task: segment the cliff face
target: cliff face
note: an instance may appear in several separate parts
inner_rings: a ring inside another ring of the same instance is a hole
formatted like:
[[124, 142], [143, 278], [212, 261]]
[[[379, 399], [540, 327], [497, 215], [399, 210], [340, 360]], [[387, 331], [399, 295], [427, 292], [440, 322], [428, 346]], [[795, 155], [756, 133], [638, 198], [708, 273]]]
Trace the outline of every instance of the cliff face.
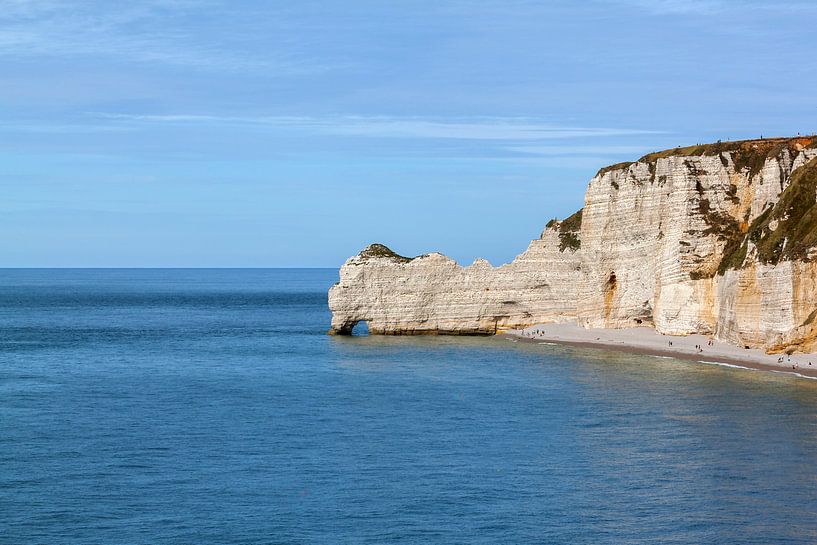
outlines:
[[498, 331], [538, 323], [575, 320], [576, 283], [574, 279], [580, 264], [576, 251], [570, 248], [560, 251], [558, 225], [546, 230], [540, 239], [532, 241], [526, 251], [509, 264], [494, 268], [487, 261], [479, 260], [464, 268], [444, 255], [437, 253], [411, 258], [400, 257], [381, 245], [373, 245], [348, 260], [341, 269], [341, 280], [329, 291], [329, 306], [333, 313], [332, 331], [347, 335], [358, 321], [366, 321], [371, 334], [493, 334]]
[[340, 282], [329, 291], [333, 331], [346, 334], [357, 321], [366, 320], [372, 333], [493, 333], [501, 329], [557, 321], [577, 320], [584, 327], [626, 327], [649, 324], [664, 334], [706, 333], [742, 345], [773, 350], [817, 348], [817, 267], [812, 259], [817, 255], [817, 138], [795, 138], [711, 144], [650, 154], [638, 161], [604, 168], [590, 181], [583, 211], [560, 223], [553, 223], [513, 263], [496, 268], [480, 260], [465, 269], [439, 253], [408, 259], [368, 249], [344, 263]]

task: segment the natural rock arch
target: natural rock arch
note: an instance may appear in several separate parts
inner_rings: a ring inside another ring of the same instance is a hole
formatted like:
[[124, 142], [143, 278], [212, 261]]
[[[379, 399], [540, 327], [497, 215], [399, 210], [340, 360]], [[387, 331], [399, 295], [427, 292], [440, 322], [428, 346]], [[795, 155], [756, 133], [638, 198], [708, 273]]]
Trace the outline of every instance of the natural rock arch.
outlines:
[[368, 320], [349, 320], [337, 327], [334, 327], [329, 333], [342, 336], [367, 336], [369, 333], [369, 324]]
[[368, 321], [364, 320], [359, 320], [352, 326], [351, 335], [354, 336], [369, 336], [369, 325]]

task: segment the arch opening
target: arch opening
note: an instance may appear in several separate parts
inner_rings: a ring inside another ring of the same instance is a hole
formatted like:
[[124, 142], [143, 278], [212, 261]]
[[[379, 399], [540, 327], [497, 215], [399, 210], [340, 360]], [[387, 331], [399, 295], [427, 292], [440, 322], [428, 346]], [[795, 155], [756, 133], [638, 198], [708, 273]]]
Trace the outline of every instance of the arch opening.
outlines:
[[355, 322], [352, 326], [350, 330], [350, 335], [355, 336], [369, 336], [369, 329], [368, 322], [364, 320], [360, 320], [362, 321]]

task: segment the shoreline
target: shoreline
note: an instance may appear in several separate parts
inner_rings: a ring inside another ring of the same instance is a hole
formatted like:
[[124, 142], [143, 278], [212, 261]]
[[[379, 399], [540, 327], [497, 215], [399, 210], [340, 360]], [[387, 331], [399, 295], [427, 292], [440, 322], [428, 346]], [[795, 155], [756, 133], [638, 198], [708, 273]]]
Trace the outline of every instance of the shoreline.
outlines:
[[[759, 349], [743, 349], [737, 346], [714, 340], [709, 346], [710, 337], [702, 335], [674, 336], [658, 334], [652, 327], [642, 327], [622, 329], [586, 329], [575, 324], [542, 324], [519, 330], [511, 330], [499, 335], [505, 338], [533, 343], [547, 343], [584, 348], [611, 350], [633, 354], [685, 360], [699, 363], [768, 372], [782, 373], [801, 378], [817, 379], [817, 354], [796, 354], [783, 357], [783, 363], [778, 362], [779, 355], [769, 355]], [[702, 347], [699, 352], [695, 345]]]

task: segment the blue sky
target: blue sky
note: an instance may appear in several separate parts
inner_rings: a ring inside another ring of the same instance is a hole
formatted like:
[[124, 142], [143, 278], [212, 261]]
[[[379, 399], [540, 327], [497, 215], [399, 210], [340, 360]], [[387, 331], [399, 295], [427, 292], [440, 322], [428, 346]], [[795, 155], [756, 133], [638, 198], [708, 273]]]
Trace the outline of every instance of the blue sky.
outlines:
[[585, 185], [599, 167], [679, 144], [817, 131], [817, 46], [813, 37], [817, 3], [708, 0], [642, 0], [539, 2], [520, 0], [274, 1], [158, 0], [123, 3], [104, 1], [0, 0], [0, 208], [0, 266], [336, 266], [370, 242], [379, 241], [408, 256], [439, 250], [466, 264], [480, 255], [499, 265], [521, 251], [551, 217], [564, 217], [582, 206]]

